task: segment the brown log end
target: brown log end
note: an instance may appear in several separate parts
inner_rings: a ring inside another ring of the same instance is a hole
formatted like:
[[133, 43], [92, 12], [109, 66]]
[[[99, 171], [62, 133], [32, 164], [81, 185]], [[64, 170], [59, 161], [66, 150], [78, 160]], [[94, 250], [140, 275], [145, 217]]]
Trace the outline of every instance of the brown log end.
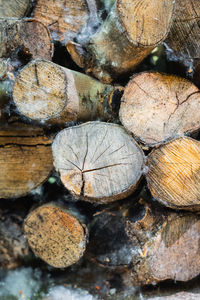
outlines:
[[59, 40], [65, 44], [69, 40], [67, 39], [72, 39], [80, 32], [84, 25], [87, 21], [89, 14], [88, 5], [87, 7], [88, 1], [84, 0], [69, 1], [59, 0], [55, 1], [53, 0], [49, 0], [47, 3], [42, 0], [38, 0], [34, 8], [33, 13], [33, 17], [43, 22], [49, 29], [54, 40]]
[[20, 18], [26, 16], [29, 10], [31, 5], [30, 0], [1, 0], [0, 7], [0, 18]]
[[105, 203], [124, 198], [134, 191], [141, 176], [143, 171], [144, 160], [144, 156], [142, 151], [134, 140], [127, 134], [123, 128], [118, 125], [100, 122], [89, 122], [82, 125], [62, 130], [56, 137], [52, 145], [55, 169], [59, 172], [64, 186], [77, 198], [100, 203]]
[[174, 208], [197, 210], [199, 210], [200, 202], [200, 151], [200, 142], [190, 138], [182, 137], [184, 138], [179, 138], [167, 143], [159, 148], [154, 150], [149, 154], [147, 164], [149, 169], [146, 175], [148, 186], [154, 198], [168, 206]]
[[16, 128], [0, 129], [0, 170], [1, 168], [0, 177], [0, 198], [10, 198], [23, 196], [27, 194], [46, 180], [53, 168], [51, 148], [51, 140], [45, 136], [43, 131], [39, 129], [27, 128], [21, 128]]
[[190, 133], [198, 130], [200, 126], [200, 92], [196, 86], [187, 80], [176, 76], [149, 72], [144, 72], [137, 75], [130, 81], [126, 87], [123, 95], [119, 114], [122, 123], [126, 129], [133, 133], [135, 137], [148, 146], [154, 146], [162, 143], [169, 139], [177, 137], [186, 133]]
[[39, 256], [43, 260], [50, 265], [57, 268], [64, 268], [69, 266], [77, 262], [82, 256], [85, 250], [87, 238], [87, 231], [79, 221], [73, 216], [62, 208], [47, 204], [36, 209], [30, 213], [27, 217], [24, 222], [24, 227], [25, 235], [31, 248], [35, 254]]
[[132, 42], [141, 46], [151, 46], [156, 45], [166, 37], [169, 31], [171, 25], [172, 17], [174, 10], [174, 0], [156, 0], [152, 1], [144, 0], [143, 1], [137, 0], [133, 2], [126, 0], [118, 0], [116, 4], [118, 13], [120, 17], [120, 20], [129, 38]]

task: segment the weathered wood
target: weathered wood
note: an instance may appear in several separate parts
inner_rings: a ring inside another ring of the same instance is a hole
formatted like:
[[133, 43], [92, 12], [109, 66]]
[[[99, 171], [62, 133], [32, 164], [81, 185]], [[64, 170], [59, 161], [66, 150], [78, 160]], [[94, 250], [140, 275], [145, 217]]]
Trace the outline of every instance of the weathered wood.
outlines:
[[1, 0], [0, 3], [0, 18], [20, 18], [26, 16], [31, 6], [31, 1], [29, 0]]
[[121, 103], [119, 114], [122, 123], [128, 131], [132, 132], [134, 136], [147, 146], [155, 146], [165, 142], [166, 140], [174, 138], [184, 134], [188, 134], [197, 131], [200, 127], [200, 92], [198, 88], [188, 80], [177, 76], [150, 72], [143, 72], [133, 77], [125, 88]]
[[29, 244], [34, 253], [51, 266], [58, 268], [65, 268], [77, 262], [83, 255], [86, 247], [87, 237], [87, 230], [85, 226], [79, 222], [79, 220], [63, 208], [52, 204], [46, 204], [30, 212], [24, 222], [24, 231]]
[[75, 44], [68, 42], [67, 48], [73, 59], [79, 66], [84, 68], [88, 74], [92, 74], [100, 80], [106, 83], [110, 83], [114, 79], [123, 74], [132, 71], [153, 49], [157, 45], [165, 39], [170, 29], [174, 6], [174, 0], [161, 0], [149, 1], [145, 0], [141, 1], [117, 0], [113, 6], [108, 16], [97, 33], [92, 36], [88, 43], [84, 44], [82, 49]]
[[148, 300], [199, 300], [200, 298], [200, 294], [198, 290], [196, 292], [194, 289], [194, 293], [192, 290], [192, 292], [182, 291], [184, 292], [173, 293], [172, 295], [168, 295], [155, 297], [148, 297]]
[[188, 71], [190, 72], [192, 71], [191, 67], [194, 59], [200, 59], [200, 42], [199, 27], [200, 9], [199, 0], [176, 0], [176, 7], [174, 15], [173, 23], [169, 34], [165, 42], [166, 46], [167, 44], [168, 55], [171, 60], [179, 60], [188, 67]]
[[89, 16], [89, 12], [90, 2], [95, 2], [91, 0], [75, 0], [71, 1], [61, 0], [50, 0], [46, 2], [42, 0], [38, 0], [34, 8], [33, 13], [33, 17], [43, 22], [49, 29], [54, 40], [58, 40], [65, 44], [68, 40], [76, 37], [76, 36], [86, 24]]
[[182, 209], [199, 210], [200, 204], [200, 153], [200, 142], [190, 138], [182, 137], [169, 142], [159, 148], [154, 150], [149, 154], [147, 164], [148, 168], [148, 172], [146, 175], [148, 186], [154, 198], [167, 206], [178, 209]]
[[123, 89], [122, 87], [115, 87], [103, 84], [86, 75], [67, 69], [48, 61], [42, 60], [35, 60], [26, 65], [19, 73], [16, 79], [13, 89], [13, 99], [20, 113], [29, 118], [40, 121], [45, 121], [48, 123], [62, 123], [74, 120], [82, 120], [80, 121], [99, 119], [107, 120], [115, 118], [117, 115], [120, 103], [120, 100]]
[[27, 194], [46, 180], [53, 168], [51, 148], [51, 139], [44, 135], [43, 129], [33, 128], [29, 126], [23, 127], [18, 126], [16, 127], [0, 128], [0, 198], [8, 198], [19, 197]]
[[199, 252], [200, 230], [200, 216], [190, 213], [178, 213], [151, 206], [141, 201], [136, 207], [132, 206], [130, 214], [126, 212], [126, 216], [119, 216], [117, 212], [106, 212], [96, 216], [90, 231], [90, 238], [88, 246], [88, 256], [99, 263], [104, 266], [125, 270], [124, 279], [128, 278], [129, 284], [136, 285], [153, 284], [168, 279], [180, 281], [187, 281], [197, 276], [200, 272], [200, 256]]
[[52, 56], [53, 48], [51, 41], [49, 32], [46, 26], [40, 22], [36, 20], [32, 19], [18, 19], [12, 18], [10, 19], [0, 19], [0, 57], [7, 57], [12, 59], [23, 60], [27, 60], [39, 58], [49, 59], [50, 60]]
[[64, 186], [77, 198], [99, 203], [106, 203], [124, 198], [134, 191], [142, 175], [144, 162], [144, 156], [142, 151], [135, 141], [127, 134], [123, 128], [118, 125], [100, 122], [89, 122], [85, 124], [62, 130], [56, 137], [52, 145], [55, 168], [59, 173]]

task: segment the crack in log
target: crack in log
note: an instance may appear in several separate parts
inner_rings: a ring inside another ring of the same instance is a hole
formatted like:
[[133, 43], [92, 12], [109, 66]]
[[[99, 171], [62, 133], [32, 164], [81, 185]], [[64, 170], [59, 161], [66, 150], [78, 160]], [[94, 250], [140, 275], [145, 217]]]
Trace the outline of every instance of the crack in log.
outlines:
[[52, 145], [50, 144], [43, 144], [39, 143], [34, 145], [23, 144], [13, 143], [5, 143], [4, 145], [0, 145], [0, 148], [3, 148], [7, 146], [11, 146], [26, 147], [30, 147], [28, 148], [36, 147], [40, 146], [49, 147]]

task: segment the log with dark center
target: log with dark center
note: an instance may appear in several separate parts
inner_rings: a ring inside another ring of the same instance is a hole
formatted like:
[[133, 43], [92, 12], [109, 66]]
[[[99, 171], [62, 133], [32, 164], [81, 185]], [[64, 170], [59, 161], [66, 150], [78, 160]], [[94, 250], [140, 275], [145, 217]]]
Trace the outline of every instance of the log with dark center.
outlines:
[[1, 0], [0, 5], [0, 18], [21, 18], [27, 15], [31, 6], [31, 1], [29, 0]]
[[146, 175], [148, 186], [154, 198], [167, 206], [178, 209], [200, 210], [200, 142], [191, 138], [183, 137], [169, 142], [154, 150], [149, 154], [147, 164], [148, 168], [148, 172]]
[[64, 186], [77, 198], [98, 203], [104, 203], [113, 201], [124, 198], [134, 191], [142, 175], [144, 164], [144, 156], [142, 151], [135, 141], [127, 134], [123, 128], [118, 125], [100, 122], [90, 122], [82, 125], [69, 128], [62, 130], [56, 137], [52, 145], [55, 168], [59, 173]]
[[51, 266], [58, 268], [65, 268], [77, 262], [82, 256], [86, 248], [87, 236], [87, 230], [85, 225], [81, 224], [77, 218], [72, 215], [66, 210], [58, 206], [51, 204], [46, 204], [30, 212], [24, 222], [24, 231], [29, 244], [34, 253]]
[[117, 0], [113, 6], [108, 16], [97, 33], [92, 36], [88, 43], [84, 44], [82, 46], [70, 42], [67, 44], [67, 48], [75, 62], [81, 67], [85, 69], [87, 74], [92, 74], [100, 80], [106, 83], [110, 83], [114, 79], [123, 74], [131, 71], [153, 50], [155, 46], [162, 42], [166, 37], [170, 29], [172, 17], [174, 9], [174, 0], [156, 0], [152, 1], [144, 0], [140, 1], [136, 0], [132, 1], [126, 0]]
[[33, 13], [34, 18], [41, 21], [43, 23], [48, 27], [54, 40], [59, 40], [63, 43], [65, 43], [70, 39], [76, 38], [76, 36], [86, 24], [89, 16], [89, 10], [94, 1], [90, 0], [75, 0], [71, 1], [67, 0], [55, 0], [57, 1], [51, 0], [47, 2], [42, 0], [38, 0], [34, 8]]
[[40, 58], [51, 60], [53, 49], [48, 29], [45, 25], [38, 21], [33, 19], [19, 19], [12, 18], [8, 19], [0, 19], [0, 57], [8, 57], [12, 59], [25, 60]]
[[198, 88], [188, 80], [177, 76], [150, 72], [143, 72], [133, 77], [125, 88], [121, 103], [119, 114], [122, 123], [128, 131], [132, 132], [134, 136], [147, 146], [155, 146], [163, 143], [168, 140], [184, 134], [188, 134], [197, 131], [200, 127], [200, 92]]
[[44, 182], [48, 177], [53, 168], [51, 148], [51, 140], [44, 133], [42, 129], [34, 128], [27, 126], [26, 127], [18, 125], [17, 127], [11, 127], [0, 129], [0, 198], [10, 198], [23, 196], [27, 194], [32, 190]]
[[180, 281], [187, 281], [197, 276], [200, 272], [200, 257], [199, 253], [200, 231], [200, 216], [190, 213], [177, 213], [159, 208], [140, 201], [136, 206], [131, 208], [131, 214], [128, 210], [125, 215], [119, 216], [119, 212], [105, 212], [96, 216], [92, 225], [90, 232], [90, 237], [87, 255], [94, 261], [101, 265], [124, 271], [124, 280], [134, 285], [154, 284], [164, 280], [169, 279]]
[[62, 67], [49, 61], [39, 60], [35, 60], [26, 65], [19, 73], [16, 79], [13, 90], [13, 99], [19, 111], [28, 118], [40, 121], [45, 121], [50, 124], [55, 123], [65, 123], [65, 122], [81, 120], [81, 121], [99, 119], [107, 120], [116, 118], [119, 107], [120, 100], [123, 89], [122, 87], [115, 87], [103, 84], [86, 75]]

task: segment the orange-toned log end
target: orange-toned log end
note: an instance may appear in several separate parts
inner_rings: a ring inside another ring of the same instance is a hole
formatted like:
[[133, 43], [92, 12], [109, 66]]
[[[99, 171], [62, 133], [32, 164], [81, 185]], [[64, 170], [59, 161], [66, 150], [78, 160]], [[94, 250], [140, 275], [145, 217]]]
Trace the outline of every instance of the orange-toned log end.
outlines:
[[127, 134], [123, 128], [115, 124], [100, 122], [89, 122], [82, 125], [69, 128], [62, 130], [56, 137], [52, 145], [55, 169], [59, 172], [62, 181], [64, 185], [76, 198], [97, 203], [105, 203], [110, 202], [124, 198], [132, 193], [135, 189], [143, 173], [144, 161], [144, 156], [142, 151], [135, 141]]
[[33, 13], [34, 18], [38, 19], [46, 25], [49, 29], [52, 35], [53, 39], [59, 40], [65, 44], [69, 39], [73, 39], [81, 30], [86, 23], [88, 18], [89, 14], [88, 4], [89, 2], [85, 0], [65, 1], [67, 0], [50, 0], [46, 2], [42, 0], [38, 0], [34, 8]]
[[177, 137], [186, 133], [191, 133], [197, 131], [200, 127], [200, 92], [194, 84], [187, 80], [178, 76], [149, 72], [144, 72], [133, 77], [126, 87], [122, 98], [119, 115], [122, 123], [128, 131], [132, 132], [134, 136], [147, 146], [155, 146], [161, 144], [170, 139]]
[[27, 217], [24, 222], [24, 229], [25, 235], [32, 250], [37, 255], [43, 260], [50, 265], [56, 268], [64, 268], [69, 266], [77, 262], [82, 256], [84, 252], [86, 247], [87, 237], [87, 232], [84, 226], [73, 216], [62, 208], [55, 206], [51, 204], [47, 204], [36, 209], [30, 213]]
[[149, 169], [146, 175], [148, 186], [154, 198], [168, 206], [174, 208], [196, 210], [200, 210], [200, 142], [190, 138], [182, 137], [167, 143], [154, 150], [149, 154], [147, 164]]
[[26, 127], [19, 128], [8, 128], [0, 130], [0, 198], [14, 198], [26, 195], [32, 190], [44, 182], [48, 177], [53, 168], [51, 148], [51, 141], [44, 133], [42, 129]]

